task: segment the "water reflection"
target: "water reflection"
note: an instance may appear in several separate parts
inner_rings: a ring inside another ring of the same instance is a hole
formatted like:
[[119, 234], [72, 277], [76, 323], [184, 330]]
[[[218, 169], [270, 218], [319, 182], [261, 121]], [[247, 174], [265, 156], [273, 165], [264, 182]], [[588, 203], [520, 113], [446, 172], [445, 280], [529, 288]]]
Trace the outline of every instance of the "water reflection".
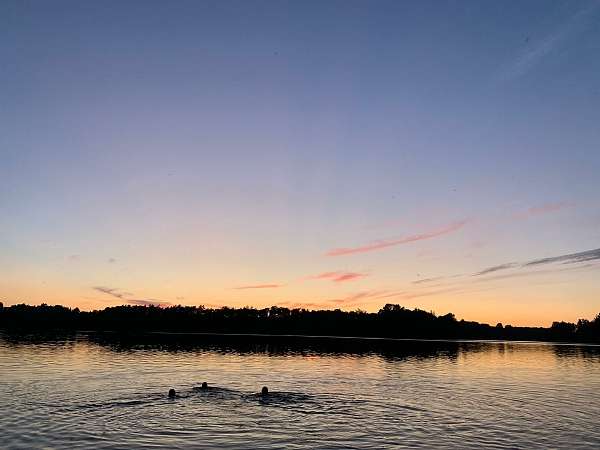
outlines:
[[587, 358], [597, 361], [600, 356], [600, 345], [582, 344], [568, 344], [537, 342], [419, 340], [402, 339], [398, 340], [384, 339], [290, 336], [187, 334], [151, 333], [134, 335], [114, 333], [91, 332], [47, 333], [28, 333], [24, 334], [0, 332], [0, 340], [4, 346], [34, 345], [52, 348], [68, 348], [82, 342], [92, 343], [114, 352], [150, 351], [167, 352], [205, 352], [246, 354], [307, 356], [316, 355], [352, 355], [356, 356], [375, 355], [391, 361], [407, 359], [446, 358], [450, 360], [472, 358], [481, 352], [488, 357], [494, 356], [500, 360], [503, 356], [525, 351], [534, 352], [538, 357], [552, 352], [556, 358]]
[[[590, 346], [503, 342], [457, 342], [282, 338], [226, 336], [166, 335], [127, 336], [104, 333], [59, 335], [0, 335], [0, 396], [5, 400], [0, 417], [0, 448], [70, 447], [75, 448], [256, 448], [295, 448], [381, 448], [391, 446], [417, 448], [587, 448], [600, 446], [600, 432], [595, 414], [600, 407], [600, 347]], [[264, 385], [269, 386], [269, 396], [256, 395]], [[175, 388], [178, 396], [168, 399], [168, 389]], [[197, 389], [206, 380], [210, 389]]]
[[588, 359], [596, 362], [600, 362], [600, 346], [596, 345], [570, 345], [554, 344], [552, 348], [557, 358], [569, 358]]
[[[139, 350], [146, 350], [166, 352], [191, 352], [208, 351], [222, 353], [307, 356], [312, 355], [377, 355], [391, 359], [443, 357], [456, 358], [463, 343], [450, 341], [395, 340], [351, 338], [333, 338], [323, 337], [313, 338], [297, 336], [219, 335], [169, 334], [154, 333], [134, 335], [95, 332], [93, 333], [0, 335], [7, 345], [32, 344], [68, 347], [78, 342], [90, 342], [115, 352], [127, 352]], [[471, 344], [475, 350], [479, 344]]]

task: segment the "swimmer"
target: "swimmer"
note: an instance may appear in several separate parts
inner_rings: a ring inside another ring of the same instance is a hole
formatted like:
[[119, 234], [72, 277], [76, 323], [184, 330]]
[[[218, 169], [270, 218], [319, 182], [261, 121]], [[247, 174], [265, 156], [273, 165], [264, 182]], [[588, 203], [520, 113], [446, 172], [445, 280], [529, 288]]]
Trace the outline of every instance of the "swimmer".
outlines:
[[201, 389], [205, 390], [208, 389], [208, 385], [207, 382], [202, 382], [201, 387]]
[[261, 390], [261, 396], [267, 396], [268, 394], [268, 390], [267, 386], [263, 386]]
[[171, 388], [168, 393], [168, 397], [170, 398], [174, 398], [176, 396], [176, 392], [175, 389]]

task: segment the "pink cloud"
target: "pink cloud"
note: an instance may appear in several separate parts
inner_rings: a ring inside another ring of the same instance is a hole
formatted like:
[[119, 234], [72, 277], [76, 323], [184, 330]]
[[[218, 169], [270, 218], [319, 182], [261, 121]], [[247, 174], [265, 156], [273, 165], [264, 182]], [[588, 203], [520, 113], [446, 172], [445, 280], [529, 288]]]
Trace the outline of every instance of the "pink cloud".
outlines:
[[309, 278], [312, 279], [325, 279], [330, 280], [334, 282], [345, 282], [354, 280], [366, 277], [368, 275], [363, 273], [347, 272], [343, 272], [338, 271], [334, 272], [326, 272]]
[[570, 202], [555, 202], [553, 203], [548, 203], [543, 205], [531, 207], [523, 211], [516, 213], [515, 216], [517, 218], [525, 218], [538, 215], [554, 212], [570, 207], [574, 206], [574, 204]]
[[254, 289], [259, 289], [278, 288], [284, 286], [280, 284], [260, 284], [256, 285], [248, 285], [232, 288], [237, 290]]
[[439, 229], [394, 240], [380, 240], [359, 247], [343, 248], [336, 248], [331, 250], [326, 253], [326, 256], [337, 256], [360, 253], [364, 253], [404, 244], [417, 241], [429, 239], [454, 232], [463, 227], [467, 222], [467, 220], [463, 220], [448, 225]]
[[370, 291], [366, 291], [360, 292], [349, 297], [347, 299], [353, 301], [366, 298], [373, 298], [373, 297], [377, 298], [387, 293], [389, 291], [383, 290], [372, 290]]
[[351, 304], [363, 301], [372, 298], [381, 298], [385, 296], [390, 291], [380, 290], [374, 290], [370, 291], [364, 291], [353, 294], [342, 298], [326, 300], [330, 303], [341, 304]]

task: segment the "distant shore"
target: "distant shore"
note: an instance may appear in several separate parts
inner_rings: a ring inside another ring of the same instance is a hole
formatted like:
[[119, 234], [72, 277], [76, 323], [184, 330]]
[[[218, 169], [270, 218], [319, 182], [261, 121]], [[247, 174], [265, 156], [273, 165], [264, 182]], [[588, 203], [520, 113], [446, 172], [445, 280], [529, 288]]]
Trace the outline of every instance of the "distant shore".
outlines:
[[83, 311], [58, 305], [52, 306], [44, 304], [37, 306], [21, 304], [4, 307], [0, 303], [0, 329], [12, 331], [86, 330], [96, 332], [117, 332], [122, 334], [159, 333], [180, 336], [194, 334], [200, 336], [218, 336], [290, 339], [330, 339], [334, 338], [372, 340], [478, 340], [600, 343], [600, 313], [593, 320], [581, 319], [576, 323], [555, 321], [551, 327], [518, 327], [499, 323], [494, 326], [471, 321], [457, 320], [453, 314], [439, 315], [417, 309], [410, 310], [399, 305], [387, 304], [376, 313], [357, 311], [289, 309], [276, 306], [262, 309], [250, 308], [224, 308], [213, 309], [201, 307], [175, 306], [169, 307], [124, 305], [92, 311]]

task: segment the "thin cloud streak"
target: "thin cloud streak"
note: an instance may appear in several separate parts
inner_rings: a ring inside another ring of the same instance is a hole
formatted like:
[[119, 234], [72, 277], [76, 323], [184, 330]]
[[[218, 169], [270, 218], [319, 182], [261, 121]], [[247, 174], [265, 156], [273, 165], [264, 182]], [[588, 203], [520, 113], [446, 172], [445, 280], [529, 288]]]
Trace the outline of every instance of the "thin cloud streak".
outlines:
[[600, 259], [600, 248], [592, 250], [553, 257], [544, 258], [531, 261], [524, 264], [523, 263], [523, 267], [535, 266], [543, 264], [548, 264], [560, 262], [562, 263], [569, 264], [591, 261]]
[[555, 212], [574, 206], [574, 203], [570, 202], [556, 202], [552, 203], [549, 203], [538, 206], [534, 206], [522, 211], [515, 213], [515, 218], [525, 218]]
[[285, 307], [291, 309], [313, 309], [330, 310], [335, 308], [335, 306], [324, 303], [310, 302], [300, 302], [284, 301], [276, 303], [278, 306]]
[[93, 287], [93, 289], [99, 292], [112, 296], [116, 298], [123, 299], [125, 294], [123, 293], [118, 292], [118, 289], [114, 288], [110, 288], [101, 286], [96, 286], [98, 287]]
[[163, 308], [163, 307], [172, 306], [172, 303], [154, 299], [127, 299], [128, 302], [134, 304], [142, 306], [155, 306]]
[[341, 304], [346, 304], [364, 300], [370, 298], [377, 298], [382, 295], [388, 292], [383, 290], [372, 290], [368, 291], [364, 291], [353, 294], [343, 298], [326, 300], [330, 303]]
[[126, 292], [122, 292], [117, 288], [112, 288], [101, 286], [97, 286], [92, 288], [97, 291], [102, 293], [124, 301], [128, 303], [133, 304], [144, 306], [153, 306], [162, 307], [171, 306], [172, 303], [160, 300], [154, 299], [142, 299], [130, 298], [133, 294]]
[[[412, 284], [427, 284], [439, 281], [451, 279], [459, 278], [464, 276], [464, 274], [456, 274], [454, 275], [446, 276], [442, 276], [429, 278], [421, 279], [413, 281]], [[438, 286], [441, 284], [438, 284], [434, 286]]]
[[[533, 275], [541, 272], [539, 271], [515, 272], [505, 275], [485, 276], [493, 273], [512, 269], [517, 270], [524, 270], [557, 263], [568, 264], [575, 264], [589, 262], [600, 261], [600, 248], [591, 250], [580, 252], [532, 260], [527, 262], [521, 263], [512, 262], [489, 267], [472, 274], [471, 277], [482, 277], [480, 281], [495, 280], [514, 277], [519, 277]], [[463, 275], [455, 275], [444, 277], [437, 277], [413, 281], [412, 284], [417, 284], [432, 281], [447, 280], [453, 278], [458, 278]], [[579, 268], [585, 268], [598, 267], [592, 263]], [[553, 271], [561, 271], [560, 269]]]
[[338, 271], [336, 272], [328, 272], [322, 273], [309, 278], [314, 279], [324, 279], [332, 281], [338, 283], [351, 281], [366, 277], [369, 275], [363, 273], [349, 272], [342, 272]]
[[511, 81], [525, 75], [537, 65], [548, 55], [572, 36], [582, 32], [589, 26], [590, 22], [589, 18], [594, 12], [600, 4], [600, 2], [593, 2], [591, 5], [578, 11], [574, 14], [558, 29], [553, 33], [548, 35], [535, 45], [528, 46], [523, 53], [502, 70], [500, 72], [497, 78], [500, 81]]
[[480, 276], [499, 271], [518, 268], [518, 269], [529, 268], [529, 267], [556, 263], [571, 264], [597, 260], [600, 260], [600, 248], [591, 250], [552, 257], [543, 258], [521, 263], [507, 263], [487, 268], [472, 275], [475, 276]]
[[262, 289], [279, 288], [283, 286], [282, 284], [260, 284], [256, 285], [249, 285], [236, 287], [232, 288], [236, 290], [259, 289]]
[[519, 263], [510, 262], [512, 263], [508, 263], [490, 267], [483, 270], [472, 275], [473, 276], [479, 276], [484, 275], [498, 271], [503, 270], [519, 267]]
[[509, 279], [514, 278], [520, 278], [534, 276], [553, 274], [564, 272], [570, 272], [593, 268], [600, 268], [597, 264], [592, 263], [581, 266], [547, 269], [541, 270], [531, 270], [520, 272], [516, 272], [505, 274], [501, 274], [483, 278], [482, 279], [474, 280], [475, 283]]
[[390, 291], [378, 290], [373, 290], [369, 291], [363, 291], [352, 294], [345, 297], [337, 298], [314, 302], [292, 301], [286, 301], [278, 302], [278, 305], [293, 308], [303, 308], [326, 309], [328, 310], [340, 308], [351, 308], [356, 307], [366, 300], [371, 299], [376, 299]]
[[439, 229], [424, 233], [413, 235], [398, 239], [392, 240], [380, 240], [359, 247], [343, 248], [336, 248], [331, 250], [326, 253], [326, 256], [338, 256], [361, 253], [365, 253], [417, 241], [430, 239], [454, 232], [463, 227], [467, 222], [467, 220], [462, 220], [451, 224]]
[[415, 292], [399, 292], [390, 294], [379, 298], [399, 298], [405, 300], [410, 300], [423, 297], [440, 295], [443, 294], [463, 292], [466, 290], [462, 287], [450, 287], [447, 288], [429, 291]]
[[429, 283], [441, 280], [447, 277], [445, 277], [439, 276], [441, 277], [434, 277], [416, 280], [411, 283], [415, 284], [422, 284]]

